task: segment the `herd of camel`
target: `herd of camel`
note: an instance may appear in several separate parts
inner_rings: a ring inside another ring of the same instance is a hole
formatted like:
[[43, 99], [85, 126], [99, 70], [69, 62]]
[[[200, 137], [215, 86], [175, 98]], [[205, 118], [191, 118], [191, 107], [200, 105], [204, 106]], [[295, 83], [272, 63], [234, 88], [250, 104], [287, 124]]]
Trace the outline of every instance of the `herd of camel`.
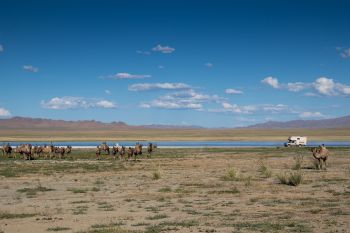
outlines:
[[[72, 146], [62, 147], [55, 147], [52, 143], [49, 145], [37, 146], [33, 146], [30, 144], [22, 144], [14, 148], [13, 149], [9, 143], [3, 145], [0, 149], [5, 157], [11, 158], [16, 158], [16, 155], [18, 155], [24, 159], [30, 160], [41, 157], [50, 159], [58, 157], [60, 160], [71, 154], [72, 150]], [[104, 143], [96, 147], [96, 156], [99, 160], [102, 152], [113, 156], [115, 160], [118, 155], [120, 159], [129, 159], [133, 157], [136, 161], [136, 157], [142, 155], [142, 149], [143, 145], [137, 142], [134, 148], [130, 147], [126, 148], [125, 146], [114, 146], [110, 148], [105, 141]], [[152, 153], [157, 146], [150, 142], [147, 148], [148, 156], [146, 157], [151, 157]]]
[[[105, 152], [106, 154], [111, 155], [112, 155], [115, 160], [118, 155], [120, 160], [125, 159], [129, 160], [130, 158], [134, 157], [134, 160], [136, 160], [136, 157], [142, 155], [142, 151], [143, 145], [139, 143], [136, 143], [135, 147], [130, 147], [126, 148], [125, 146], [114, 146], [111, 148], [108, 146], [106, 142], [105, 142], [96, 147], [96, 155], [97, 159], [100, 159], [101, 153], [101, 152]], [[147, 151], [148, 153], [147, 157], [151, 158], [151, 156], [153, 152], [157, 147], [154, 143], [149, 143], [147, 147]]]
[[16, 158], [16, 155], [18, 155], [24, 159], [31, 160], [35, 158], [41, 158], [39, 157], [50, 158], [57, 157], [61, 159], [68, 155], [72, 152], [72, 148], [71, 146], [63, 147], [55, 147], [52, 143], [49, 145], [37, 146], [33, 146], [30, 144], [22, 144], [14, 148], [11, 147], [9, 143], [3, 145], [0, 149], [2, 151], [3, 155], [9, 157]]
[[[24, 159], [30, 160], [36, 158], [44, 157], [50, 159], [57, 156], [61, 159], [69, 155], [72, 151], [72, 146], [62, 147], [56, 147], [51, 144], [50, 145], [36, 146], [33, 147], [31, 144], [22, 144], [16, 147], [17, 148], [12, 148], [9, 143], [3, 145], [0, 149], [4, 156], [16, 158], [16, 154], [20, 155]], [[102, 152], [113, 156], [115, 160], [118, 155], [120, 159], [126, 159], [128, 160], [133, 157], [136, 161], [136, 157], [142, 155], [142, 149], [143, 145], [137, 142], [134, 148], [130, 147], [126, 148], [125, 146], [114, 146], [110, 148], [105, 141], [104, 143], [96, 147], [96, 156], [99, 160]], [[329, 150], [323, 145], [310, 149], [317, 164], [316, 164], [318, 169], [326, 169], [327, 161], [329, 154]], [[147, 157], [151, 157], [152, 153], [157, 146], [150, 142], [147, 148], [148, 153]]]

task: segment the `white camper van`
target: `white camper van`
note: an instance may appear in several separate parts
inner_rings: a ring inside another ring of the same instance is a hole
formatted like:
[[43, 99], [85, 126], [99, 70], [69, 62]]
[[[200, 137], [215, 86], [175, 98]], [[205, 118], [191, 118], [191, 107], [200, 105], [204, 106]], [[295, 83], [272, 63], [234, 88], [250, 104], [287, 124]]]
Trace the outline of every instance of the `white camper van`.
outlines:
[[307, 137], [303, 136], [291, 136], [288, 138], [288, 142], [284, 143], [285, 147], [296, 146], [302, 147], [300, 146], [306, 146], [307, 144]]

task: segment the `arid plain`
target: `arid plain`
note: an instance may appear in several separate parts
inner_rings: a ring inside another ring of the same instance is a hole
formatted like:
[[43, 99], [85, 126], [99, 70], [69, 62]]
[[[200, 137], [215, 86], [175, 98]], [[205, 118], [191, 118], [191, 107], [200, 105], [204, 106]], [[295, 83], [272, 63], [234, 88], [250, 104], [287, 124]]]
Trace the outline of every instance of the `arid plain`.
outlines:
[[194, 149], [158, 149], [150, 160], [143, 157], [133, 161], [120, 161], [104, 155], [102, 160], [97, 161], [93, 150], [73, 149], [72, 158], [47, 160], [43, 159], [28, 161], [0, 158], [0, 232], [97, 232], [247, 232], [347, 232], [350, 227], [350, 163], [349, 156], [350, 148], [329, 148], [331, 152], [327, 170], [319, 170], [315, 168], [311, 152], [304, 148], [198, 148]]

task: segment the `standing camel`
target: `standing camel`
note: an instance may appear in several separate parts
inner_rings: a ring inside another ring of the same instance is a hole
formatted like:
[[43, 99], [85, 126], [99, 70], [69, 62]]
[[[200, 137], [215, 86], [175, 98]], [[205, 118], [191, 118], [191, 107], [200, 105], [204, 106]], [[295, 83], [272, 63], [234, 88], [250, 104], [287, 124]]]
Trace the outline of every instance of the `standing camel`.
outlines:
[[110, 149], [106, 142], [103, 142], [99, 147], [100, 153], [102, 152], [100, 151], [105, 151], [109, 156], [110, 152]]
[[136, 161], [136, 156], [138, 155], [142, 155], [142, 147], [143, 145], [139, 143], [136, 143], [134, 150], [134, 158]]
[[313, 156], [317, 161], [317, 169], [323, 169], [323, 164], [324, 166], [325, 171], [327, 166], [326, 162], [328, 158], [329, 154], [329, 150], [323, 145], [318, 148], [313, 148], [311, 149]]
[[155, 148], [156, 150], [157, 146], [152, 143], [149, 143], [148, 147], [147, 148], [149, 158], [151, 158], [151, 156]]
[[3, 156], [5, 156], [10, 157], [12, 153], [12, 148], [8, 142], [7, 144], [2, 146], [1, 151], [2, 149]]
[[52, 144], [50, 145], [44, 145], [44, 147], [42, 149], [42, 153], [45, 154], [45, 158], [47, 159], [48, 155], [50, 159], [52, 158], [54, 151], [55, 153], [55, 148]]

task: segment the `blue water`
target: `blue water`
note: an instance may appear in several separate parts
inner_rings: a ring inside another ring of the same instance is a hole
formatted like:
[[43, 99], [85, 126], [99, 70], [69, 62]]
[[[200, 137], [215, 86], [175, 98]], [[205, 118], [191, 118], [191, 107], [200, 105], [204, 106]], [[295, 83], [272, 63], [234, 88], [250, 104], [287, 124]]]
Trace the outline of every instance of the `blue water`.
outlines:
[[[214, 147], [274, 147], [283, 146], [285, 142], [277, 141], [162, 141], [160, 142], [153, 142], [159, 147], [189, 148]], [[95, 147], [101, 144], [101, 141], [61, 141], [52, 143], [56, 146], [65, 146], [70, 145], [74, 147], [80, 147], [85, 148]], [[318, 146], [324, 143], [326, 146], [339, 147], [350, 147], [350, 141], [309, 141], [307, 146]], [[111, 146], [117, 144], [125, 146], [134, 146], [137, 141], [108, 141], [107, 144]], [[47, 145], [51, 142], [28, 142], [10, 142], [11, 146], [16, 146], [20, 144], [27, 143], [34, 145]], [[147, 141], [139, 142], [144, 145], [148, 145]]]

